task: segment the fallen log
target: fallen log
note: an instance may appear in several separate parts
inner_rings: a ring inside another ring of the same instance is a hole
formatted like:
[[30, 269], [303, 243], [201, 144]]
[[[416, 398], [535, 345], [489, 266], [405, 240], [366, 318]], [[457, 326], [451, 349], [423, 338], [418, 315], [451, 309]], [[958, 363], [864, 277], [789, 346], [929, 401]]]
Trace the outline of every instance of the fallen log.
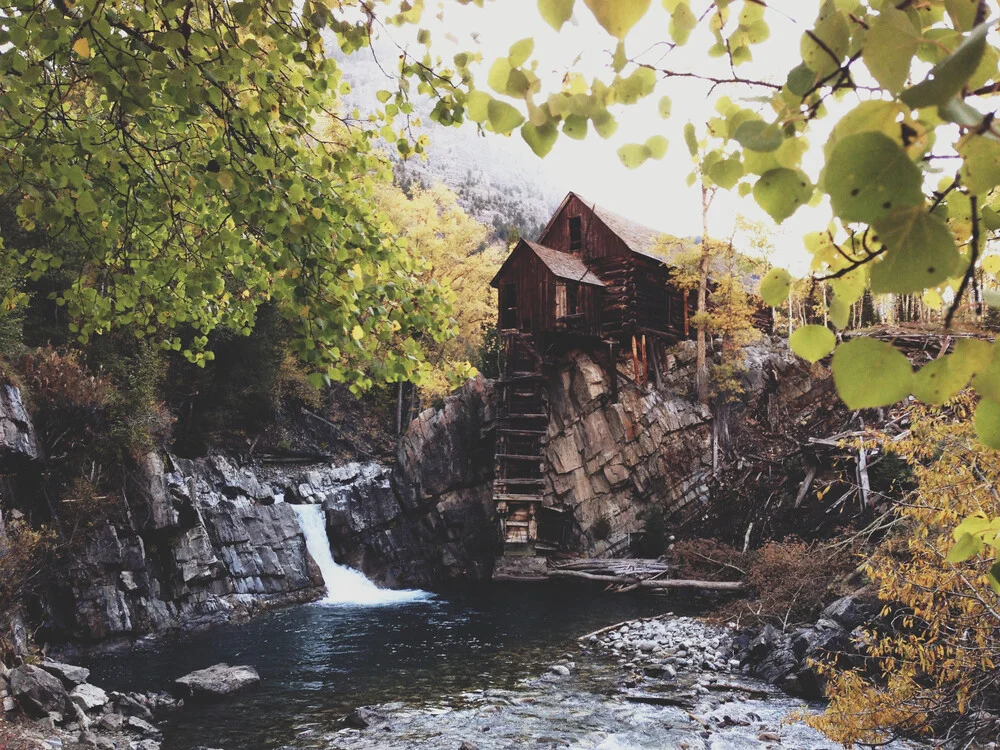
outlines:
[[708, 581], [684, 579], [667, 579], [647, 580], [626, 576], [601, 575], [569, 570], [553, 570], [548, 573], [549, 577], [577, 578], [599, 582], [629, 586], [640, 589], [660, 590], [675, 589], [693, 589], [711, 591], [741, 591], [745, 589], [745, 583], [738, 581]]

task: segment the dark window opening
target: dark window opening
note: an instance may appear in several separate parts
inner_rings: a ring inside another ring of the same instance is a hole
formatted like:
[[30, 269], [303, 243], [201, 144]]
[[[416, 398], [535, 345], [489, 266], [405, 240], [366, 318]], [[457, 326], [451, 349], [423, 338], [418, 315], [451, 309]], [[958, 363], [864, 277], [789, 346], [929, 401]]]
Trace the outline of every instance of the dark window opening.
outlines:
[[577, 284], [566, 284], [566, 303], [567, 315], [576, 315], [579, 311], [579, 289]]
[[582, 222], [582, 217], [569, 217], [570, 246], [570, 250], [574, 251], [582, 249], [583, 245]]
[[516, 283], [507, 283], [503, 285], [501, 293], [501, 329], [512, 329], [517, 328], [517, 287]]

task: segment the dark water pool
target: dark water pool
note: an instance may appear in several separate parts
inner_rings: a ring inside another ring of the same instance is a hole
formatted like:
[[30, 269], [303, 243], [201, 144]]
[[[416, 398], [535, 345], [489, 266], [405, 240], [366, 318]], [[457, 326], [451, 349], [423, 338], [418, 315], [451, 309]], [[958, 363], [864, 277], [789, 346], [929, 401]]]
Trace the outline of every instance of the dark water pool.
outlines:
[[128, 652], [94, 658], [88, 665], [92, 670], [91, 682], [112, 690], [167, 690], [174, 678], [218, 662], [253, 665], [263, 678], [260, 685], [226, 701], [206, 706], [189, 706], [164, 721], [164, 750], [189, 750], [199, 746], [253, 750], [266, 750], [295, 743], [296, 736], [308, 726], [333, 726], [355, 706], [385, 702], [436, 703], [467, 690], [508, 687], [521, 678], [542, 672], [575, 637], [607, 624], [671, 610], [691, 609], [673, 601], [602, 593], [593, 587], [559, 584], [497, 584], [479, 592], [444, 595], [430, 601], [375, 607], [304, 605], [267, 614], [247, 623], [227, 626], [138, 646]]

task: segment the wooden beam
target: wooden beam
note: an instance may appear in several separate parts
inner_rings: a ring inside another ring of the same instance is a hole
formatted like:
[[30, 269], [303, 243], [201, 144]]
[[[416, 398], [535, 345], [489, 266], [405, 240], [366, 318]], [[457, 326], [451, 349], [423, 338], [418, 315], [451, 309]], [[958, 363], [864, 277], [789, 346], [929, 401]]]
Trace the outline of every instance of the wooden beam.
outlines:
[[691, 589], [711, 591], [731, 591], [735, 592], [744, 590], [746, 586], [742, 581], [709, 581], [685, 579], [669, 579], [643, 580], [626, 576], [615, 576], [592, 574], [579, 571], [561, 570], [553, 570], [548, 573], [549, 577], [575, 578], [605, 583], [628, 585], [638, 589], [659, 590], [682, 589]]

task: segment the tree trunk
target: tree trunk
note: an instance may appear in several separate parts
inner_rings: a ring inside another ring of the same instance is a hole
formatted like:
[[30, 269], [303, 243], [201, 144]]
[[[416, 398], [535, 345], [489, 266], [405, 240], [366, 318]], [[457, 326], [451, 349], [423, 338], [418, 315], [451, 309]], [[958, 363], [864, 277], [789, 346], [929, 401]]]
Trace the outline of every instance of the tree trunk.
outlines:
[[701, 255], [699, 261], [699, 282], [697, 304], [698, 323], [696, 329], [696, 383], [698, 399], [703, 404], [709, 404], [709, 381], [706, 351], [706, 331], [707, 293], [710, 248], [708, 233], [708, 210], [713, 196], [702, 181], [702, 216], [703, 228], [701, 248]]

